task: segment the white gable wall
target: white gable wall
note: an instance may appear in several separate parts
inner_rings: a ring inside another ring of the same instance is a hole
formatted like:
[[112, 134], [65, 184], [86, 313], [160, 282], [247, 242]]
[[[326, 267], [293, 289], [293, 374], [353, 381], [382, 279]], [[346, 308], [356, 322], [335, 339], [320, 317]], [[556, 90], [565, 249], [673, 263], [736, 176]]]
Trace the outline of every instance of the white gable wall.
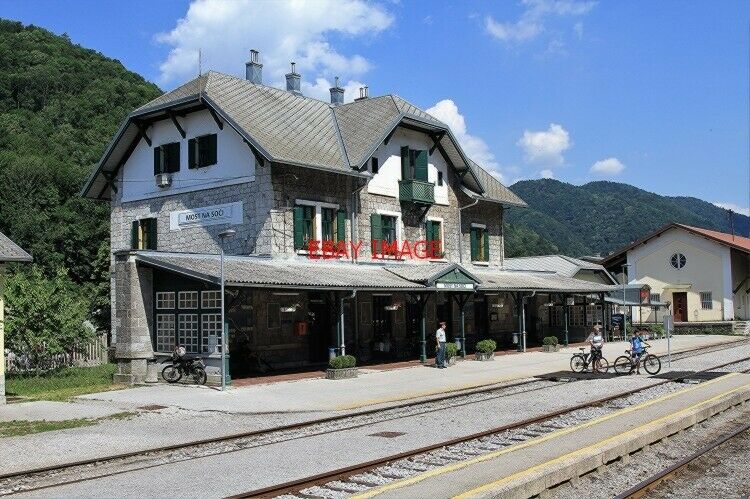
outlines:
[[[152, 146], [148, 146], [145, 140], [141, 139], [121, 171], [119, 178], [122, 182], [122, 202], [146, 199], [203, 189], [243, 183], [254, 180], [255, 172], [255, 159], [251, 151], [238, 134], [229, 126], [225, 124], [224, 129], [220, 129], [208, 111], [193, 112], [183, 118], [176, 118], [187, 134], [184, 140], [170, 119], [158, 121], [148, 128], [147, 134], [152, 141]], [[153, 147], [172, 142], [180, 142], [180, 171], [172, 174], [172, 186], [165, 188], [157, 187], [154, 180], [153, 165]], [[188, 139], [212, 133], [217, 133], [217, 164], [206, 167], [193, 169], [188, 169]]]
[[[629, 283], [650, 284], [653, 293], [659, 293], [662, 301], [674, 302], [672, 292], [686, 292], [688, 303], [687, 309], [688, 321], [709, 321], [732, 320], [734, 313], [732, 290], [731, 264], [730, 249], [712, 240], [692, 234], [682, 229], [671, 228], [658, 237], [652, 238], [648, 242], [628, 251], [627, 260], [631, 266], [629, 270]], [[670, 265], [670, 257], [676, 253], [683, 253], [686, 257], [686, 266], [678, 271]], [[712, 292], [713, 309], [708, 310], [701, 309], [700, 292]], [[649, 310], [643, 309], [643, 320], [648, 320], [647, 314]], [[634, 309], [635, 318], [639, 321], [638, 310]]]
[[[429, 151], [434, 144], [432, 140], [423, 133], [400, 128], [393, 134], [388, 144], [382, 144], [372, 156], [379, 159], [379, 171], [368, 183], [367, 189], [369, 193], [398, 198], [399, 192], [398, 182], [401, 178], [401, 146], [408, 146], [413, 149]], [[428, 158], [428, 181], [435, 183], [435, 204], [448, 205], [448, 176], [449, 168], [440, 151], [436, 149]], [[443, 186], [437, 186], [438, 171], [443, 173]], [[368, 163], [368, 168], [372, 167]]]

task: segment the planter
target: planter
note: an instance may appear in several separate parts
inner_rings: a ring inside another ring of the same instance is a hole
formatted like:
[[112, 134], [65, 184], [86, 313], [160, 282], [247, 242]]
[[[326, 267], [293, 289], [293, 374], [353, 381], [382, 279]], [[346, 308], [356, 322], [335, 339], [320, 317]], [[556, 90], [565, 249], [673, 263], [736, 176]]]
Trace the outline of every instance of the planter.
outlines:
[[489, 361], [494, 360], [494, 352], [484, 353], [486, 352], [475, 352], [475, 357], [477, 361]]
[[543, 345], [542, 347], [542, 351], [545, 352], [558, 352], [560, 349], [559, 343], [558, 345]]
[[357, 366], [352, 368], [332, 369], [326, 369], [326, 379], [338, 380], [341, 379], [358, 378], [358, 370]]

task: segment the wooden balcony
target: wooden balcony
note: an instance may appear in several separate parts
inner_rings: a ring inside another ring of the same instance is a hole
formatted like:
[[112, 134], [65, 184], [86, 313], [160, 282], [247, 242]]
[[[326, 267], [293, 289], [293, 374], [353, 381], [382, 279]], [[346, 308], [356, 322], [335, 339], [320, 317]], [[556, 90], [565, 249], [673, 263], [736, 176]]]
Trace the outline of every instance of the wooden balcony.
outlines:
[[407, 180], [399, 180], [399, 197], [400, 201], [410, 202], [429, 205], [434, 204], [434, 183], [412, 179]]

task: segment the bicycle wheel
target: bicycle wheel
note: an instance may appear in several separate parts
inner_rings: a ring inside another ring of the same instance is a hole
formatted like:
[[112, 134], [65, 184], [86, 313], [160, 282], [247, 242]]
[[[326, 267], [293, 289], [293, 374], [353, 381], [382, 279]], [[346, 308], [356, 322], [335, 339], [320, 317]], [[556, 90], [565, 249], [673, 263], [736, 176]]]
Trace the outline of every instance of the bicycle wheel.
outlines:
[[609, 364], [606, 358], [602, 357], [600, 357], [594, 362], [593, 369], [596, 372], [602, 373], [606, 373], [607, 372], [609, 368]]
[[633, 367], [630, 358], [626, 356], [619, 356], [615, 361], [614, 365], [614, 369], [617, 374], [628, 374], [632, 372]]
[[193, 379], [197, 384], [202, 385], [206, 383], [207, 377], [205, 370], [201, 367], [194, 367], [192, 375]]
[[578, 373], [583, 372], [587, 366], [585, 358], [582, 354], [574, 354], [571, 358], [570, 362], [570, 366], [572, 371]]
[[647, 373], [652, 374], [650, 375], [655, 375], [659, 373], [661, 368], [661, 363], [659, 358], [655, 355], [649, 354], [642, 361], [643, 366]]
[[163, 379], [169, 383], [175, 383], [179, 381], [182, 377], [182, 373], [179, 369], [172, 365], [167, 365], [162, 371], [162, 375]]

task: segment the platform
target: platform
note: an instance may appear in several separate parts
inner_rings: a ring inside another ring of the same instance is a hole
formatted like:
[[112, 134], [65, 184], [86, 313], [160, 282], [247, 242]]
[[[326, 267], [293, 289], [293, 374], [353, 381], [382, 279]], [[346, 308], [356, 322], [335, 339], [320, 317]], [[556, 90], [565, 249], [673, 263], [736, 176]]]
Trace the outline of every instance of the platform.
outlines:
[[533, 497], [550, 487], [579, 476], [620, 457], [677, 432], [733, 405], [750, 399], [750, 375], [733, 373], [643, 403], [613, 412], [574, 427], [562, 429], [549, 434], [466, 461], [437, 468], [405, 480], [397, 481], [355, 497], [361, 499], [373, 497], [384, 498], [416, 498], [453, 497], [462, 498]]

